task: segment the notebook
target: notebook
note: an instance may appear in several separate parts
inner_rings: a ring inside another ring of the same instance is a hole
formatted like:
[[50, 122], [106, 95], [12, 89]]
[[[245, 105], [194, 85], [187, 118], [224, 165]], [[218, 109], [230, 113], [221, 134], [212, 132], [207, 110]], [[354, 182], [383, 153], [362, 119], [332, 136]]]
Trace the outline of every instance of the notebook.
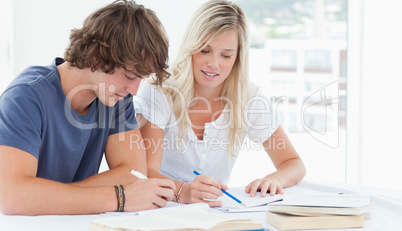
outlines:
[[363, 227], [364, 223], [364, 213], [374, 206], [367, 195], [355, 194], [315, 193], [317, 194], [297, 195], [284, 196], [283, 201], [271, 203], [268, 207], [268, 211], [266, 213], [266, 218], [267, 222], [281, 230], [313, 229], [354, 228]]
[[323, 214], [346, 215], [360, 215], [366, 212], [372, 208], [373, 204], [370, 199], [367, 195], [359, 194], [340, 194], [327, 193], [323, 194], [299, 195], [284, 196], [283, 201], [273, 203], [268, 206], [268, 210], [271, 212], [284, 213], [300, 215], [307, 215], [311, 216]]
[[225, 195], [217, 199], [223, 202], [222, 206], [217, 208], [218, 209], [225, 212], [235, 213], [248, 212], [264, 212], [268, 210], [268, 206], [267, 205], [278, 201], [282, 201], [283, 198], [288, 195], [297, 195], [301, 193], [306, 194], [310, 194], [316, 192], [311, 190], [302, 188], [295, 186], [297, 187], [290, 187], [284, 189], [284, 194], [278, 194], [271, 196], [267, 193], [265, 197], [261, 197], [260, 192], [257, 192], [255, 196], [251, 197], [249, 193], [245, 193], [245, 187], [236, 187], [230, 188], [226, 191], [243, 202], [246, 206], [241, 205], [229, 197]]

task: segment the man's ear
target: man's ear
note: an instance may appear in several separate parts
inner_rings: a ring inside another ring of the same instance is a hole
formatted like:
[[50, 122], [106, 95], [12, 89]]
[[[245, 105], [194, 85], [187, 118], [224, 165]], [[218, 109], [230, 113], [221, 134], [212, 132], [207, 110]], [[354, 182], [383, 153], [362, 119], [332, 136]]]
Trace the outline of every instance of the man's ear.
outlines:
[[91, 71], [94, 71], [98, 68], [94, 68], [98, 63], [98, 59], [97, 55], [93, 55], [91, 65], [90, 69], [91, 67]]
[[93, 58], [92, 66], [95, 66], [97, 64], [99, 59], [98, 59], [97, 55], [94, 55]]

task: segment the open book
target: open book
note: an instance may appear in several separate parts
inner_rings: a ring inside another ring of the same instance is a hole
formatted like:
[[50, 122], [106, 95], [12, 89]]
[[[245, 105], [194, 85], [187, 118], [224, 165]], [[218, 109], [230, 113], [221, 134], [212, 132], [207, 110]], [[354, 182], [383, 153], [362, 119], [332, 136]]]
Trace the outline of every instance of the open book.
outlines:
[[110, 217], [97, 219], [93, 220], [90, 226], [91, 229], [97, 231], [115, 231], [148, 230], [199, 230], [256, 230], [264, 228], [261, 224], [249, 219], [238, 219], [232, 218], [223, 214], [217, 214], [206, 212], [209, 208], [207, 204], [195, 204], [188, 206], [180, 206], [173, 210], [158, 209], [150, 213], [150, 212], [136, 216]]

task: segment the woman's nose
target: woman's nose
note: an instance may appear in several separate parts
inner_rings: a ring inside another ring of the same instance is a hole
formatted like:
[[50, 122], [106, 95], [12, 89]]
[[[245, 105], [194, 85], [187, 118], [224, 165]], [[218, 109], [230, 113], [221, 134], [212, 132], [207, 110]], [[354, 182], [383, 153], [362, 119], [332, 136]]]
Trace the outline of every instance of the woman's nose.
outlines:
[[218, 57], [217, 57], [213, 55], [211, 56], [210, 56], [209, 60], [208, 58], [207, 66], [213, 68], [217, 68], [219, 65], [219, 61]]

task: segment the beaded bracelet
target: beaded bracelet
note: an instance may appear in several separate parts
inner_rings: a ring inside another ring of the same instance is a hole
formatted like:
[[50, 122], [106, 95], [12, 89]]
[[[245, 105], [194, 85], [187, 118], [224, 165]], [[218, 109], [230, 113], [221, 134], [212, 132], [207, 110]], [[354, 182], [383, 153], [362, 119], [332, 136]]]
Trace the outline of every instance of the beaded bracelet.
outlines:
[[116, 185], [114, 186], [115, 188], [116, 194], [118, 207], [117, 212], [124, 212], [125, 199], [124, 188], [122, 185]]

